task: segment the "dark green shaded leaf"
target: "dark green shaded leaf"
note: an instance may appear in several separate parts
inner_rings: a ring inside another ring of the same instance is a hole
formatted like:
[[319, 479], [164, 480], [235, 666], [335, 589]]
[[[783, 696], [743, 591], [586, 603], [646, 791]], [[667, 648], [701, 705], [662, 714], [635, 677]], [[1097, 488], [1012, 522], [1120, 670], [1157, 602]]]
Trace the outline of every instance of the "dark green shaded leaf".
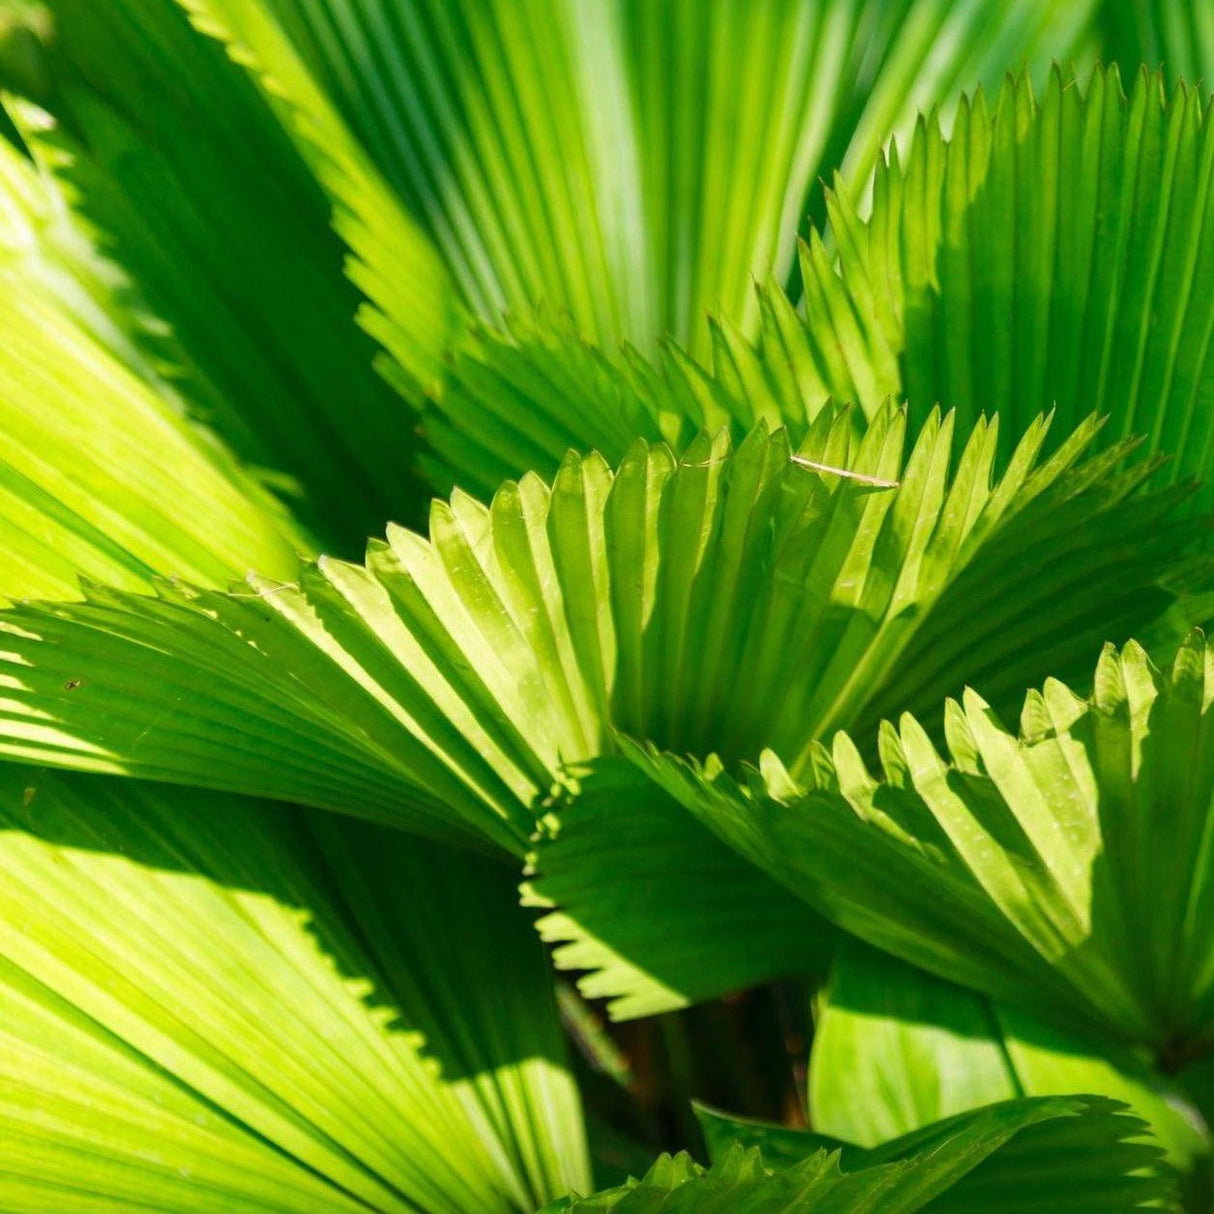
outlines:
[[552, 957], [559, 968], [590, 971], [577, 984], [586, 998], [609, 998], [612, 1019], [654, 1015], [794, 974], [823, 974], [834, 942], [834, 931], [801, 901], [738, 856], [668, 796], [628, 764], [607, 760], [580, 776], [550, 836], [543, 834], [531, 857], [524, 903], [551, 911], [537, 923], [542, 939], [557, 946]]
[[1145, 1127], [1116, 1103], [1091, 1096], [1006, 1102], [940, 1122], [874, 1150], [824, 1147], [822, 1137], [722, 1118], [703, 1109], [700, 1114], [720, 1152], [709, 1170], [684, 1157], [662, 1157], [645, 1177], [588, 1198], [553, 1204], [548, 1210], [639, 1212], [743, 1211], [752, 1214], [800, 1209], [845, 1214], [880, 1209], [883, 1214], [1009, 1212], [1065, 1209], [1096, 1212], [1145, 1208], [1170, 1192], [1169, 1180], [1148, 1174], [1158, 1163], [1158, 1151], [1139, 1140]]

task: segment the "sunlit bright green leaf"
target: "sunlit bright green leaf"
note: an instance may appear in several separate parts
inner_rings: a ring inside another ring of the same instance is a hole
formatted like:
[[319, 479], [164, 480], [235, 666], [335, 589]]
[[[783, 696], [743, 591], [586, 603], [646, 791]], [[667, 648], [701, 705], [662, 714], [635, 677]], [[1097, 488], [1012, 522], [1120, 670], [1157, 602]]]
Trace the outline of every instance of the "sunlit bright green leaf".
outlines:
[[1207, 585], [1209, 561], [1184, 556], [1201, 524], [1169, 521], [1179, 495], [1138, 493], [1145, 471], [1117, 473], [1115, 453], [1083, 461], [1094, 428], [1084, 426], [1048, 462], [1035, 462], [1046, 426], [1034, 426], [1002, 480], [991, 480], [995, 428], [979, 425], [950, 474], [951, 418], [927, 426], [904, 460], [904, 415], [888, 409], [858, 442], [846, 414], [826, 415], [795, 456], [783, 434], [757, 430], [733, 453], [725, 436], [695, 442], [680, 464], [663, 448], [638, 444], [614, 474], [598, 457], [567, 460], [551, 489], [533, 476], [502, 488], [488, 509], [460, 494], [432, 509], [429, 541], [397, 527], [370, 547], [366, 567], [323, 559], [286, 584], [259, 579], [228, 594], [166, 586], [156, 601], [93, 588], [88, 604], [21, 608], [4, 616], [3, 752], [15, 757], [268, 795], [401, 823], [441, 838], [485, 837], [521, 856], [542, 803], [564, 765], [609, 752], [614, 728], [670, 749], [751, 759], [772, 745], [800, 772], [812, 764], [817, 739], [879, 719], [888, 704], [931, 704], [969, 679], [1004, 701], [1047, 672], [1070, 669], [1107, 634], [1124, 636], [1158, 616], [1186, 579]]
[[967, 421], [982, 412], [999, 414], [1007, 443], [1043, 408], [1057, 407], [1064, 432], [1092, 409], [1111, 415], [1106, 439], [1145, 433], [1147, 452], [1174, 455], [1169, 476], [1206, 475], [1212, 454], [1210, 336], [1214, 303], [1214, 131], [1205, 90], [1165, 89], [1158, 77], [1136, 72], [1126, 98], [1117, 72], [1097, 72], [1080, 87], [1069, 87], [1056, 72], [1038, 102], [1024, 76], [960, 108], [947, 140], [934, 118], [919, 126], [909, 150], [878, 171], [871, 217], [865, 219], [842, 197], [830, 209], [835, 253], [816, 240], [804, 254], [806, 326], [768, 326], [765, 358], [779, 372], [791, 356], [803, 390], [820, 383], [837, 396], [876, 406], [890, 393], [907, 397], [917, 418], [943, 400]]
[[910, 714], [880, 730], [881, 777], [871, 777], [850, 738], [842, 734], [794, 779], [771, 751], [742, 787], [715, 762], [688, 765], [630, 744], [629, 754], [718, 834], [853, 933], [902, 958], [1051, 1021], [1150, 1048], [1167, 1070], [1209, 1050], [1214, 1034], [1214, 954], [1208, 924], [1214, 892], [1210, 857], [1214, 772], [1207, 758], [1214, 651], [1195, 633], [1161, 673], [1137, 644], [1105, 651], [1096, 672], [1092, 698], [1085, 700], [1055, 680], [1025, 699], [1019, 733], [1008, 732], [976, 692], [945, 708], [945, 756]]
[[586, 1178], [577, 1098], [566, 1071], [547, 971], [525, 914], [516, 908], [510, 868], [359, 824], [309, 818], [292, 809], [230, 798], [5, 765], [0, 771], [0, 846], [6, 878], [0, 902], [0, 1129], [6, 1144], [0, 1205], [15, 1212], [122, 1210], [199, 1211], [528, 1211]]
[[[186, 418], [183, 403], [141, 344], [141, 325], [151, 323], [128, 309], [131, 302], [123, 276], [99, 255], [88, 229], [78, 222], [50, 164], [32, 162], [0, 140], [0, 493], [0, 596], [79, 597], [78, 573], [131, 590], [149, 590], [155, 573], [174, 574], [209, 585], [221, 584], [254, 568], [283, 575], [310, 543], [263, 489], [203, 427]], [[22, 112], [22, 122], [39, 120], [33, 112]]]

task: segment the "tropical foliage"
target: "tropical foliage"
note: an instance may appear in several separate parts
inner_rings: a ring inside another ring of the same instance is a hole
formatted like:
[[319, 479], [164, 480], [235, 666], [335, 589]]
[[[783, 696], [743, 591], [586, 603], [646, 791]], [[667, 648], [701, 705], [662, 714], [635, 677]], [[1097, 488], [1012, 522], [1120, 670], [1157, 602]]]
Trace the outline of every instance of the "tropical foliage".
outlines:
[[0, 1209], [16, 1213], [130, 1211], [1075, 1211], [1214, 1209], [1214, 639], [1214, 187], [1214, 12], [1197, 0], [95, 0], [0, 0]]

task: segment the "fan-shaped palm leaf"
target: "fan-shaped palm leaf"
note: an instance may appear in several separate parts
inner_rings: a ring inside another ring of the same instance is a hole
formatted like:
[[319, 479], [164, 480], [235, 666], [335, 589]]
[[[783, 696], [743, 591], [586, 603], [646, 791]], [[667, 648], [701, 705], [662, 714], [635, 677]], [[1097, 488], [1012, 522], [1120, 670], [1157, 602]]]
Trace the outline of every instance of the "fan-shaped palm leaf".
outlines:
[[[889, 409], [857, 444], [847, 414], [825, 414], [795, 458], [782, 434], [755, 433], [732, 455], [724, 437], [695, 444], [681, 465], [663, 448], [637, 447], [614, 477], [599, 459], [568, 460], [551, 491], [533, 477], [503, 490], [488, 511], [460, 494], [433, 512], [430, 542], [399, 529], [371, 550], [366, 568], [329, 561], [305, 568], [297, 584], [265, 583], [229, 594], [166, 588], [157, 600], [92, 589], [88, 604], [25, 609], [3, 617], [7, 663], [3, 751], [14, 757], [255, 793], [367, 816], [453, 841], [488, 841], [521, 857], [566, 765], [611, 751], [613, 728], [675, 747], [753, 757], [772, 740], [810, 764], [816, 740], [840, 725], [878, 719], [886, 698], [926, 701], [960, 685], [980, 646], [989, 687], [1009, 692], [1054, 666], [1076, 635], [1097, 638], [1148, 623], [1174, 598], [1168, 578], [1210, 576], [1181, 555], [1196, 522], [1167, 523], [1177, 493], [1142, 497], [1110, 456], [1082, 463], [1093, 428], [1082, 429], [1050, 462], [1033, 467], [1045, 428], [1035, 428], [1001, 482], [990, 481], [995, 431], [979, 425], [950, 477], [951, 421], [927, 426], [903, 464], [903, 414]], [[793, 956], [816, 969], [823, 935], [818, 930], [785, 955], [762, 958], [738, 936], [733, 962], [691, 972], [657, 919], [584, 950], [612, 889], [600, 879], [594, 844], [579, 850], [539, 845], [544, 888], [569, 892], [548, 930], [576, 943], [563, 958], [605, 965], [590, 989], [624, 998], [617, 1010], [672, 1005], [786, 971]], [[695, 823], [669, 814], [644, 862], [656, 870], [692, 855], [728, 874], [728, 860]], [[984, 599], [1005, 623], [995, 647], [986, 640], [993, 626], [973, 605]], [[738, 897], [763, 881], [744, 866], [728, 876]], [[1082, 584], [1061, 615], [1054, 606], [1061, 589]], [[571, 810], [571, 832], [602, 832]], [[684, 915], [696, 904], [695, 884], [682, 885]], [[1014, 603], [1004, 593], [1009, 577], [1021, 585]]]
[[[992, 87], [1007, 68], [1078, 46], [1093, 5], [1036, 0], [1013, 7], [989, 0], [959, 10], [943, 1], [779, 0], [716, 7], [672, 3], [659, 15], [623, 0], [571, 8], [557, 0], [530, 0], [528, 5], [414, 3], [399, 9], [378, 0], [334, 0], [306, 8], [263, 0], [182, 0], [201, 29], [218, 36], [252, 73], [336, 206], [336, 224], [355, 256], [350, 273], [375, 306], [364, 322], [394, 357], [411, 402], [429, 385], [440, 403], [428, 424], [467, 488], [495, 489], [501, 468], [468, 477], [487, 448], [510, 475], [553, 471], [572, 420], [576, 448], [623, 457], [576, 424], [579, 407], [539, 428], [546, 457], [527, 449], [526, 411], [481, 395], [447, 404], [434, 378], [459, 308], [451, 291], [490, 322], [547, 305], [608, 351], [625, 339], [647, 350], [671, 334], [705, 357], [718, 342], [703, 321], [717, 311], [752, 334], [761, 322], [752, 280], [791, 273], [794, 237], [815, 175], [841, 161], [849, 187], [862, 187], [888, 134], [908, 131], [917, 107], [982, 80]], [[52, 0], [61, 34], [51, 59], [62, 79], [56, 108], [89, 155], [77, 172], [89, 208], [115, 240], [154, 305], [177, 329], [201, 374], [214, 381], [232, 406], [220, 427], [241, 452], [294, 476], [310, 498], [304, 514], [317, 531], [348, 545], [336, 514], [374, 521], [351, 503], [368, 502], [384, 517], [402, 513], [411, 448], [405, 423], [345, 363], [359, 356], [319, 241], [300, 212], [287, 222], [270, 209], [287, 189], [242, 207], [236, 182], [252, 154], [287, 184], [301, 167], [217, 52], [186, 36], [172, 0], [140, 0], [120, 14], [132, 36], [111, 40], [101, 33], [116, 17], [107, 4]], [[185, 94], [171, 87], [149, 117], [145, 85], [167, 61], [189, 63], [190, 87], [213, 98], [213, 128], [170, 102]], [[290, 262], [297, 277], [289, 295], [332, 303], [330, 312], [269, 306], [270, 281], [256, 302], [257, 269]], [[174, 268], [183, 256], [211, 259], [217, 307], [184, 294]], [[254, 351], [222, 322], [227, 312], [254, 314], [270, 340]], [[191, 149], [206, 149], [207, 182], [188, 177], [202, 157], [176, 154], [187, 132]], [[199, 198], [223, 241], [201, 238]], [[240, 281], [219, 248], [242, 250]], [[403, 212], [402, 204], [429, 230], [432, 250]], [[500, 421], [503, 409], [519, 432], [511, 448]], [[286, 424], [292, 408], [310, 418], [307, 428]], [[471, 446], [441, 441], [452, 424]], [[358, 417], [336, 405], [354, 394]], [[801, 425], [806, 406], [788, 402]]]
[[229, 34], [271, 72], [285, 33], [377, 165], [434, 238], [468, 303], [487, 319], [545, 304], [571, 316], [581, 333], [606, 345], [623, 338], [645, 347], [667, 333], [698, 345], [706, 337], [703, 316], [718, 305], [744, 326], [758, 320], [750, 284], [755, 275], [788, 273], [807, 195], [824, 162], [845, 163], [849, 181], [862, 185], [884, 140], [927, 100], [953, 94], [962, 82], [993, 81], [1027, 55], [1068, 54], [1093, 6], [1038, 0], [1012, 7], [986, 0], [961, 11], [939, 0], [901, 0], [892, 6], [859, 0], [781, 0], [652, 6], [627, 0], [573, 7], [558, 0], [448, 4], [419, 0], [404, 6], [377, 0], [329, 0], [305, 7], [276, 0], [185, 0], [210, 29]]
[[[870, 221], [864, 187], [883, 144], [928, 96], [951, 110], [959, 88], [1088, 42], [1097, 0], [642, 2], [541, 0], [54, 0], [42, 112], [14, 103], [0, 156], [0, 591], [72, 598], [77, 571], [93, 578], [84, 603], [25, 605], [0, 615], [0, 752], [7, 758], [212, 787], [215, 795], [9, 765], [0, 770], [0, 1124], [12, 1148], [0, 1170], [5, 1209], [524, 1209], [589, 1185], [576, 1096], [560, 1055], [542, 950], [499, 854], [527, 858], [543, 936], [620, 1015], [671, 1008], [793, 970], [821, 972], [835, 933], [810, 905], [892, 953], [1180, 1064], [1211, 1045], [1207, 804], [1200, 761], [1176, 777], [1177, 739], [1204, 727], [1193, 652], [1162, 682], [1129, 650], [1116, 679], [1102, 666], [1091, 707], [1049, 688], [1015, 741], [972, 698], [945, 723], [955, 771], [914, 723], [881, 734], [882, 786], [843, 741], [831, 765], [821, 740], [975, 684], [999, 707], [1047, 672], [1071, 677], [1084, 647], [1203, 618], [1214, 573], [1188, 487], [1148, 488], [1155, 461], [1124, 467], [1135, 428], [1182, 473], [1206, 471], [1212, 145], [1200, 95], [1098, 74], [1081, 94], [1054, 77], [1039, 108], [1025, 79], [1006, 88], [990, 119], [980, 98], [878, 173]], [[564, 1208], [957, 1208], [1018, 1198], [1113, 1210], [1165, 1197], [1139, 1124], [1100, 1099], [998, 1105], [870, 1152], [782, 1136], [778, 1161], [738, 1148], [709, 1170], [667, 1159], [641, 1182]], [[419, 408], [432, 480], [496, 493], [487, 508], [458, 490], [433, 508], [428, 538], [394, 527], [361, 566], [325, 558], [296, 569], [292, 550], [351, 543], [416, 506]], [[1057, 1082], [1120, 1091], [1186, 1150], [1138, 1078], [1089, 1058]], [[816, 172], [840, 164], [828, 236], [792, 259]], [[748, 790], [662, 751], [751, 760], [774, 746]], [[1184, 807], [1159, 854], [1142, 843], [1155, 788]], [[1113, 409], [1110, 450], [1092, 457], [1095, 407]], [[687, 946], [690, 925], [714, 928], [711, 964]], [[1031, 1068], [1003, 1032], [1004, 1078]], [[1069, 194], [1061, 181], [1070, 164], [1100, 170]], [[1061, 396], [1062, 434], [1033, 417]], [[227, 592], [214, 588], [253, 564], [261, 575]], [[266, 495], [297, 495], [298, 525]], [[635, 894], [663, 888], [662, 916]], [[828, 1010], [815, 1066], [833, 1048]], [[1141, 894], [1167, 889], [1153, 920]]]
[[530, 859], [524, 903], [550, 911], [537, 924], [542, 939], [556, 945], [552, 959], [559, 968], [584, 972], [577, 985], [587, 999], [608, 998], [611, 1018], [620, 1020], [659, 1013], [791, 975], [824, 975], [836, 933], [803, 902], [759, 870], [746, 863], [630, 764], [605, 759], [591, 772], [581, 773], [552, 822], [546, 823]]
[[882, 780], [873, 780], [847, 736], [837, 736], [832, 757], [821, 749], [795, 782], [772, 753], [748, 788], [737, 785], [714, 764], [700, 769], [629, 745], [630, 754], [720, 835], [859, 936], [916, 964], [1047, 1018], [1150, 1047], [1168, 1067], [1208, 1049], [1214, 1030], [1214, 962], [1207, 925], [1211, 911], [1211, 776], [1205, 745], [1214, 654], [1198, 633], [1182, 646], [1169, 672], [1158, 672], [1138, 645], [1107, 651], [1097, 669], [1093, 697], [1085, 701], [1055, 680], [1025, 701], [1019, 737], [1004, 730], [984, 700], [971, 691], [945, 711], [949, 759], [942, 758], [914, 717], [881, 729]]
[[178, 1211], [526, 1210], [585, 1181], [578, 1100], [566, 1071], [547, 969], [527, 919], [517, 908], [511, 869], [352, 822], [335, 831], [329, 815], [309, 818], [288, 807], [6, 765], [0, 771], [0, 846], [6, 878], [0, 904], [0, 1123], [6, 1144], [0, 1202], [7, 1211], [127, 1209]]
[[[747, 758], [774, 744], [801, 769], [833, 728], [877, 719], [890, 695], [911, 704], [955, 690], [976, 664], [957, 661], [982, 646], [984, 684], [1003, 695], [1052, 668], [1079, 643], [1145, 625], [1175, 599], [1165, 583], [1182, 572], [1206, 585], [1209, 569], [1179, 557], [1199, 524], [1168, 521], [1178, 495], [1138, 496], [1142, 476], [1116, 473], [1116, 453], [1082, 462], [1094, 428], [1084, 426], [1050, 461], [1035, 465], [1046, 426], [1033, 427], [1002, 480], [991, 482], [995, 428], [978, 425], [950, 477], [951, 419], [927, 425], [903, 464], [904, 414], [887, 409], [857, 444], [846, 414], [826, 415], [795, 458], [784, 435], [757, 431], [731, 456], [726, 436], [694, 443], [680, 464], [662, 447], [637, 446], [614, 476], [599, 458], [569, 459], [551, 489], [534, 477], [503, 489], [488, 510], [461, 494], [433, 509], [429, 541], [399, 528], [371, 547], [366, 567], [322, 559], [289, 585], [262, 580], [231, 594], [166, 587], [157, 600], [94, 589], [87, 604], [16, 609], [3, 618], [7, 667], [3, 751], [11, 756], [220, 787], [364, 814], [448, 837], [479, 835], [522, 855], [542, 799], [565, 764], [604, 753], [613, 727], [664, 746]], [[1020, 586], [1013, 601], [1002, 592], [1008, 579]]]
[[1110, 415], [1109, 440], [1137, 432], [1148, 436], [1147, 453], [1171, 453], [1170, 476], [1206, 475], [1211, 457], [1210, 338], [1214, 304], [1214, 130], [1208, 115], [1208, 94], [1196, 89], [1166, 91], [1158, 77], [1139, 72], [1127, 99], [1116, 71], [1094, 73], [1083, 89], [1067, 87], [1055, 72], [1039, 104], [1026, 77], [1004, 86], [990, 112], [982, 95], [961, 106], [948, 139], [934, 118], [919, 126], [909, 152], [878, 171], [871, 217], [864, 221], [843, 198], [829, 207], [839, 265], [818, 241], [805, 254], [805, 329], [771, 326], [764, 338], [768, 362], [779, 368], [791, 357], [802, 390], [821, 384], [840, 397], [877, 405], [887, 394], [905, 395], [917, 417], [944, 400], [965, 418], [996, 411], [1013, 436], [1041, 409], [1057, 406], [1065, 428], [1095, 408]]
[[760, 420], [788, 426], [797, 441], [828, 397], [862, 402], [870, 412], [889, 396], [909, 398], [916, 426], [938, 402], [958, 407], [963, 434], [981, 412], [1002, 418], [1003, 456], [1037, 413], [1057, 407], [1065, 434], [1092, 410], [1112, 415], [1105, 441], [1145, 433], [1145, 454], [1167, 453], [1169, 477], [1204, 476], [1214, 447], [1208, 434], [1210, 318], [1214, 313], [1214, 142], [1206, 92], [1164, 87], [1159, 77], [1138, 75], [1127, 99], [1116, 71], [1096, 71], [1081, 89], [1054, 73], [1039, 103], [1026, 75], [1006, 84], [989, 110], [983, 95], [962, 103], [946, 137], [937, 116], [918, 126], [908, 152], [878, 169], [869, 217], [845, 194], [831, 197], [829, 247], [816, 232], [803, 250], [802, 316], [776, 279], [756, 293], [758, 345], [727, 309], [711, 323], [698, 362], [671, 346], [656, 369], [630, 356], [614, 381], [603, 369], [604, 355], [524, 326], [489, 338], [475, 334], [460, 344], [453, 373], [427, 406], [424, 425], [451, 476], [468, 488], [492, 489], [504, 477], [553, 469], [568, 446], [620, 459], [628, 431], [684, 445], [701, 426], [732, 425], [739, 436]]

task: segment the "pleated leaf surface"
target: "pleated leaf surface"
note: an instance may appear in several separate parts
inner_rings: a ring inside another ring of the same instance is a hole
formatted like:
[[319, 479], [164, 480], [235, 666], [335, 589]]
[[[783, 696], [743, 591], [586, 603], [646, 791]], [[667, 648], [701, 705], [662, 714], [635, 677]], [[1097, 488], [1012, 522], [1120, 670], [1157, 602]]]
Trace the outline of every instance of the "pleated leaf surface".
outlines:
[[1214, 1026], [1214, 955], [1210, 954], [1212, 777], [1207, 744], [1214, 654], [1196, 632], [1161, 672], [1135, 643], [1105, 650], [1087, 700], [1055, 680], [1025, 699], [1019, 733], [1008, 732], [982, 698], [972, 691], [946, 707], [944, 755], [910, 714], [880, 730], [881, 775], [871, 776], [849, 736], [841, 734], [796, 781], [772, 752], [745, 786], [733, 781], [715, 760], [702, 767], [629, 745], [632, 756], [720, 835], [851, 932], [917, 965], [1069, 1028], [1146, 1047], [1169, 1069], [1209, 1050]]
[[947, 138], [935, 117], [920, 123], [904, 156], [893, 154], [877, 173], [870, 216], [838, 196], [829, 207], [834, 252], [816, 239], [804, 250], [805, 325], [772, 319], [763, 336], [768, 376], [786, 378], [789, 365], [803, 391], [823, 382], [832, 394], [876, 406], [890, 393], [908, 398], [915, 418], [944, 401], [966, 422], [981, 412], [999, 414], [1009, 441], [1042, 409], [1057, 407], [1065, 430], [1093, 410], [1110, 416], [1107, 442], [1135, 432], [1147, 436], [1146, 454], [1168, 453], [1170, 477], [1206, 476], [1213, 453], [1209, 368], [1214, 307], [1214, 128], [1209, 120], [1209, 88], [1168, 86], [1145, 69], [1130, 76], [1127, 97], [1117, 70], [1097, 70], [1079, 87], [1067, 85], [1056, 71], [1038, 101], [1026, 75], [1007, 82], [990, 103], [982, 93], [960, 106]]
[[505, 866], [349, 821], [339, 831], [292, 808], [160, 786], [60, 774], [8, 764], [0, 770], [5, 884], [0, 906], [0, 1089], [5, 1155], [0, 1200], [6, 1210], [451, 1211], [531, 1210], [586, 1176], [577, 1094], [565, 1067], [548, 970]]
[[666, 447], [637, 444], [615, 474], [598, 457], [569, 458], [551, 488], [533, 476], [503, 487], [488, 508], [461, 494], [433, 507], [429, 540], [398, 527], [371, 545], [365, 567], [327, 559], [304, 566], [291, 584], [256, 579], [231, 594], [166, 585], [156, 600], [92, 587], [88, 603], [23, 607], [4, 615], [4, 753], [13, 757], [267, 795], [395, 822], [445, 838], [481, 837], [520, 855], [562, 767], [610, 751], [614, 729], [666, 748], [752, 760], [772, 746], [799, 772], [812, 763], [817, 738], [879, 718], [885, 700], [929, 703], [980, 674], [979, 686], [1005, 697], [1110, 634], [1126, 636], [1177, 602], [1182, 583], [1205, 585], [1210, 563], [1184, 555], [1204, 523], [1172, 520], [1180, 493], [1139, 494], [1146, 468], [1119, 473], [1117, 451], [1084, 461], [1094, 428], [1085, 425], [1046, 462], [1036, 460], [1047, 426], [1032, 428], [1003, 478], [992, 479], [995, 427], [979, 424], [950, 473], [951, 418], [929, 424], [903, 458], [905, 415], [891, 407], [857, 441], [846, 413], [827, 415], [795, 456], [784, 434], [757, 429], [734, 453], [725, 434], [696, 441], [680, 463]]

